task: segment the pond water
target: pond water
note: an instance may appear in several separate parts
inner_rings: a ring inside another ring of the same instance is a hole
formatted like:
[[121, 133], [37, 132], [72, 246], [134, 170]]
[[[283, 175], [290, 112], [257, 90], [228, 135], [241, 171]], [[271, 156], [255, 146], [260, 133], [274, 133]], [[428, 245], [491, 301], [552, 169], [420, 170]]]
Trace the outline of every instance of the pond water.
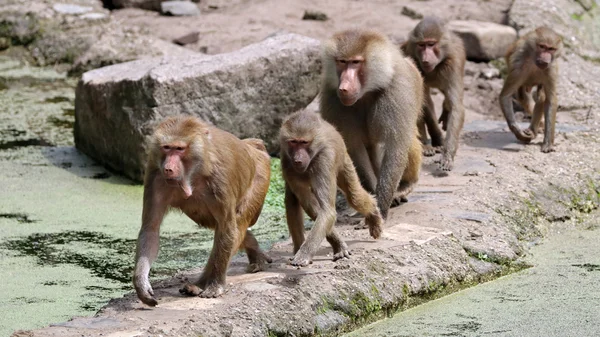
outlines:
[[600, 211], [596, 211], [583, 225], [583, 230], [566, 229], [551, 235], [530, 250], [527, 260], [533, 267], [453, 294], [424, 304], [400, 313], [391, 318], [372, 324], [347, 335], [348, 337], [361, 336], [386, 337], [431, 336], [521, 336], [525, 337], [544, 336], [598, 336], [600, 324], [600, 289], [598, 285], [600, 281]]
[[[16, 329], [29, 329], [67, 320], [74, 315], [92, 315], [111, 298], [130, 292], [136, 238], [140, 226], [143, 187], [108, 171], [75, 149], [73, 145], [74, 91], [77, 81], [51, 69], [31, 67], [10, 57], [0, 55], [0, 171], [0, 255], [3, 285], [0, 295], [0, 336], [8, 335]], [[193, 268], [204, 264], [212, 246], [212, 232], [199, 227], [184, 215], [174, 212], [166, 217], [161, 230], [161, 250], [150, 275], [154, 280], [174, 275], [179, 270]], [[283, 185], [279, 172], [279, 160], [273, 159], [271, 187], [261, 217], [252, 229], [263, 248], [268, 249], [274, 242], [288, 237], [283, 202]]]

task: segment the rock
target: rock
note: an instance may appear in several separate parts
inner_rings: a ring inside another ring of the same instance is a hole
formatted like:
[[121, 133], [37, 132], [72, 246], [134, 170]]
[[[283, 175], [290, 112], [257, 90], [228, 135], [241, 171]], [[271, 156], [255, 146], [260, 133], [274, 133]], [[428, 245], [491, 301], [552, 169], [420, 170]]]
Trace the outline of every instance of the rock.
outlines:
[[53, 8], [57, 13], [64, 14], [81, 14], [89, 12], [93, 10], [93, 7], [75, 5], [71, 4], [66, 4], [58, 3], [60, 4], [55, 4], [54, 3]]
[[99, 20], [103, 20], [108, 18], [107, 14], [103, 13], [87, 13], [85, 14], [79, 16], [79, 17], [86, 20], [93, 20], [91, 21]]
[[103, 164], [138, 181], [142, 180], [145, 158], [145, 138], [151, 131], [154, 124], [166, 116], [184, 113], [197, 115], [205, 120], [242, 138], [255, 137], [263, 139], [271, 152], [277, 150], [277, 136], [281, 121], [287, 114], [305, 107], [314, 99], [318, 91], [320, 42], [294, 33], [275, 36], [232, 53], [211, 56], [197, 55], [186, 57], [145, 59], [98, 69], [84, 73], [76, 90], [76, 117], [74, 133], [77, 148]]
[[500, 70], [492, 67], [493, 68], [489, 68], [482, 70], [479, 76], [480, 77], [486, 79], [500, 78]]
[[323, 21], [327, 21], [328, 19], [327, 13], [326, 15], [325, 13], [318, 11], [310, 11], [308, 10], [304, 12], [302, 19], [303, 20], [308, 20]]
[[122, 8], [137, 8], [156, 11], [161, 11], [161, 3], [164, 0], [103, 0], [112, 4], [111, 7], [119, 9]]
[[416, 11], [416, 10], [406, 6], [403, 6], [401, 14], [413, 19], [417, 20], [421, 20], [424, 17], [422, 13]]
[[10, 47], [11, 43], [10, 44], [10, 39], [6, 37], [0, 37], [0, 51], [4, 50]]
[[167, 1], [161, 3], [161, 13], [165, 15], [180, 16], [196, 16], [200, 14], [200, 11], [196, 4], [189, 1]]
[[75, 59], [86, 52], [97, 40], [98, 36], [92, 33], [84, 34], [79, 34], [79, 32], [73, 32], [56, 30], [56, 31], [51, 30], [46, 32], [32, 43], [29, 47], [32, 56], [35, 60], [37, 64], [42, 66], [46, 65], [62, 63], [73, 63]]
[[517, 39], [517, 34], [514, 28], [504, 25], [489, 22], [475, 21], [454, 20], [448, 23], [448, 28], [460, 36], [463, 40], [467, 54], [468, 60], [487, 61], [502, 57], [505, 55], [508, 48]]
[[159, 57], [183, 57], [187, 56], [192, 57], [201, 54], [151, 36], [141, 34], [136, 32], [131, 32], [118, 30], [109, 34], [104, 34], [74, 60], [70, 73], [72, 75], [80, 74], [86, 71], [104, 66], [135, 60], [144, 57], [148, 58]]
[[40, 18], [34, 13], [25, 12], [25, 9], [13, 10], [15, 11], [10, 10], [6, 11], [0, 11], [0, 37], [10, 39], [12, 45], [25, 45], [34, 41], [40, 32]]
[[192, 32], [180, 37], [173, 40], [173, 43], [180, 45], [185, 45], [197, 42], [199, 39], [199, 31], [194, 31], [196, 32]]

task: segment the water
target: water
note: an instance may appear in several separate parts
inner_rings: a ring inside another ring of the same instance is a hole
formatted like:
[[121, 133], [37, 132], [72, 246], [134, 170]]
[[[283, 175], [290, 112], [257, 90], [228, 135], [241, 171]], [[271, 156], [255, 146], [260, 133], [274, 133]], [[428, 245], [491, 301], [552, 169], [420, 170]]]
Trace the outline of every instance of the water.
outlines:
[[[31, 329], [66, 320], [75, 315], [92, 315], [110, 299], [130, 292], [135, 244], [141, 221], [143, 187], [107, 171], [73, 147], [74, 89], [77, 81], [51, 69], [30, 67], [0, 54], [0, 149], [0, 232], [0, 269], [2, 273], [2, 290], [0, 296], [0, 336], [8, 335], [16, 329]], [[174, 211], [166, 217], [161, 228], [161, 250], [150, 275], [154, 280], [174, 275], [179, 270], [193, 268], [204, 264], [212, 247], [213, 232], [199, 227], [184, 215]], [[271, 188], [261, 217], [252, 230], [264, 249], [269, 249], [272, 243], [287, 237], [283, 200], [283, 185], [279, 173], [279, 162], [274, 160]]]
[[600, 332], [600, 273], [600, 229], [600, 215], [597, 210], [595, 216], [587, 220], [587, 230], [568, 230], [556, 233], [543, 240], [541, 244], [532, 248], [527, 260], [533, 267], [484, 284], [473, 287], [400, 313], [391, 318], [372, 324], [346, 336], [386, 336], [390, 337], [413, 336], [598, 336]]

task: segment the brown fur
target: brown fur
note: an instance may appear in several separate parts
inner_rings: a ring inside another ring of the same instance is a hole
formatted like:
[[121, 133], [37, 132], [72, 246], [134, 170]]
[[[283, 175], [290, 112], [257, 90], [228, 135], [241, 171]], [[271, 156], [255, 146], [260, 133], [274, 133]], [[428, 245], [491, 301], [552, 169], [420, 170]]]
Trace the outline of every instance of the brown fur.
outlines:
[[[543, 116], [544, 120], [544, 138], [541, 149], [545, 153], [554, 151], [554, 140], [557, 104], [558, 65], [556, 61], [562, 50], [562, 38], [548, 27], [540, 27], [520, 38], [510, 47], [506, 55], [508, 73], [500, 97], [500, 104], [509, 127], [518, 140], [527, 143], [531, 142], [537, 135]], [[516, 123], [512, 103], [512, 97], [514, 93], [526, 112], [533, 115], [529, 128], [521, 130]], [[538, 66], [538, 61], [545, 58], [549, 63], [546, 68]], [[534, 103], [531, 91], [533, 87], [537, 87], [537, 99]], [[539, 46], [543, 45], [552, 50], [544, 50]]]
[[[351, 30], [336, 34], [324, 44], [320, 108], [323, 118], [335, 126], [341, 134], [363, 185], [368, 192], [375, 193], [381, 214], [386, 218], [391, 204], [394, 200], [394, 192], [400, 187], [398, 199], [404, 200], [417, 181], [421, 160], [421, 145], [416, 132], [417, 119], [420, 114], [423, 100], [423, 81], [416, 67], [408, 58], [404, 58], [394, 45], [383, 35], [371, 31]], [[364, 60], [360, 74], [366, 79], [364, 83], [360, 83], [361, 92], [357, 101], [349, 106], [342, 104], [338, 91], [340, 80], [336, 61], [350, 59], [360, 55]]]
[[[442, 21], [434, 17], [426, 17], [412, 30], [407, 41], [402, 46], [403, 53], [414, 59], [424, 78], [424, 89], [425, 103], [423, 107], [423, 116], [418, 122], [420, 137], [424, 145], [424, 155], [431, 156], [437, 152], [441, 152], [440, 169], [447, 171], [452, 170], [455, 155], [458, 149], [460, 132], [463, 128], [465, 115], [463, 103], [463, 81], [466, 56], [462, 40], [455, 34], [447, 30]], [[422, 54], [419, 49], [418, 44], [428, 41], [435, 44], [433, 48], [438, 59], [432, 71], [426, 72], [422, 65]], [[437, 120], [433, 101], [431, 97], [430, 88], [438, 88], [444, 95], [443, 110], [439, 120]], [[446, 137], [442, 142], [442, 133], [437, 123], [442, 123], [442, 127], [446, 132]], [[426, 131], [428, 131], [431, 138], [431, 146], [427, 144], [427, 136]]]
[[[231, 257], [240, 248], [245, 249], [250, 263], [248, 270], [254, 272], [262, 270], [266, 262], [271, 262], [271, 258], [261, 251], [255, 238], [247, 229], [255, 223], [261, 211], [268, 188], [270, 176], [270, 160], [261, 141], [256, 139], [240, 140], [231, 134], [206, 124], [197, 118], [189, 116], [169, 117], [159, 125], [151, 138], [145, 178], [142, 223], [137, 245], [136, 262], [133, 281], [138, 297], [146, 304], [153, 306], [157, 303], [148, 279], [149, 270], [158, 253], [159, 245], [159, 227], [168, 209], [177, 208], [201, 226], [213, 229], [215, 233], [213, 248], [199, 281], [194, 285], [186, 285], [180, 292], [203, 297], [217, 297], [223, 293], [228, 265]], [[167, 183], [161, 170], [164, 156], [160, 149], [171, 144], [179, 144], [186, 148], [182, 161], [185, 173], [179, 184]], [[187, 196], [183, 187], [189, 182], [191, 195]]]
[[[366, 217], [365, 221], [372, 237], [379, 238], [382, 230], [382, 219], [374, 197], [362, 188], [351, 159], [347, 153], [343, 138], [334, 127], [322, 119], [318, 114], [306, 111], [300, 111], [290, 116], [283, 122], [280, 132], [281, 158], [282, 173], [286, 184], [285, 204], [287, 221], [294, 246], [295, 255], [290, 264], [304, 267], [312, 262], [312, 258], [317, 251], [323, 239], [327, 238], [333, 248], [333, 261], [350, 255], [347, 245], [336, 232], [334, 226], [336, 219], [335, 203], [337, 187], [341, 189], [351, 206]], [[307, 163], [299, 163], [304, 171], [300, 173], [294, 165], [297, 151], [308, 151]], [[305, 242], [304, 233], [303, 209], [315, 223]], [[307, 144], [294, 145], [290, 143], [299, 139]]]

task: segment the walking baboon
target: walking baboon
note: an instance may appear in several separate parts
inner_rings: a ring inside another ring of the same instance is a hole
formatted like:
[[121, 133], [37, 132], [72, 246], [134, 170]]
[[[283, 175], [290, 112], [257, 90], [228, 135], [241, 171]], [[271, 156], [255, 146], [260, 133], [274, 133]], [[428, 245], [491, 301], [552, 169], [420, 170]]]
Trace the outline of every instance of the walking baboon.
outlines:
[[195, 285], [189, 284], [179, 291], [185, 294], [206, 297], [219, 297], [223, 292], [230, 258], [240, 248], [245, 249], [249, 260], [248, 271], [255, 272], [263, 269], [266, 262], [272, 261], [259, 247], [255, 237], [247, 229], [255, 223], [260, 214], [268, 188], [270, 176], [270, 159], [262, 142], [257, 139], [240, 140], [231, 134], [206, 124], [194, 117], [177, 116], [168, 118], [160, 124], [151, 137], [145, 175], [142, 220], [142, 225], [139, 233], [133, 282], [139, 299], [147, 305], [153, 306], [157, 304], [148, 276], [152, 262], [156, 259], [159, 247], [159, 229], [164, 216], [169, 209], [177, 208], [201, 226], [213, 229], [215, 233], [213, 248], [199, 281]]
[[[343, 138], [332, 125], [322, 119], [318, 114], [304, 110], [293, 114], [284, 121], [280, 130], [281, 162], [283, 176], [286, 183], [285, 201], [287, 222], [294, 246], [295, 255], [290, 264], [294, 265], [305, 266], [312, 262], [313, 257], [325, 237], [331, 243], [334, 253], [333, 260], [349, 256], [349, 252], [346, 244], [335, 231], [336, 211], [335, 205], [337, 186], [341, 189], [350, 205], [366, 217], [365, 222], [369, 229], [371, 236], [377, 239], [381, 233], [383, 220], [374, 197], [364, 190], [360, 183], [351, 159], [347, 153]], [[303, 209], [315, 222], [306, 240], [304, 240], [304, 232]]]
[[[424, 90], [425, 100], [423, 108], [423, 117], [419, 121], [419, 133], [424, 145], [424, 155], [431, 156], [437, 152], [441, 152], [440, 169], [447, 171], [452, 170], [455, 156], [458, 149], [460, 133], [463, 127], [465, 115], [463, 103], [463, 81], [466, 56], [463, 43], [460, 37], [449, 31], [441, 20], [435, 17], [426, 17], [410, 32], [408, 40], [402, 46], [404, 53], [414, 59], [424, 78]], [[444, 94], [441, 117], [437, 120], [433, 101], [431, 97], [430, 88], [437, 88]], [[445, 138], [442, 142], [442, 133], [437, 122], [442, 123], [442, 129], [447, 132]], [[426, 144], [427, 136], [427, 130], [431, 138], [431, 146]]]
[[[544, 117], [544, 139], [540, 150], [545, 153], [554, 151], [554, 142], [556, 115], [558, 105], [557, 98], [558, 65], [556, 61], [562, 50], [562, 38], [549, 27], [540, 27], [528, 33], [516, 41], [509, 49], [506, 56], [508, 74], [500, 95], [500, 105], [510, 129], [519, 141], [530, 143], [537, 135], [542, 117]], [[537, 87], [537, 100], [533, 108], [533, 114], [530, 127], [522, 131], [516, 123], [512, 103], [512, 95], [516, 93], [523, 108], [531, 110], [531, 91], [533, 87]]]
[[[422, 147], [417, 135], [417, 120], [420, 114], [423, 100], [423, 81], [417, 69], [411, 60], [404, 57], [394, 44], [383, 35], [372, 31], [348, 30], [333, 35], [324, 45], [320, 110], [323, 118], [335, 126], [342, 135], [351, 158], [362, 183], [366, 190], [376, 195], [378, 206], [385, 219], [392, 202], [404, 201], [418, 180], [420, 170]], [[394, 200], [394, 193], [399, 190], [398, 198]]]

